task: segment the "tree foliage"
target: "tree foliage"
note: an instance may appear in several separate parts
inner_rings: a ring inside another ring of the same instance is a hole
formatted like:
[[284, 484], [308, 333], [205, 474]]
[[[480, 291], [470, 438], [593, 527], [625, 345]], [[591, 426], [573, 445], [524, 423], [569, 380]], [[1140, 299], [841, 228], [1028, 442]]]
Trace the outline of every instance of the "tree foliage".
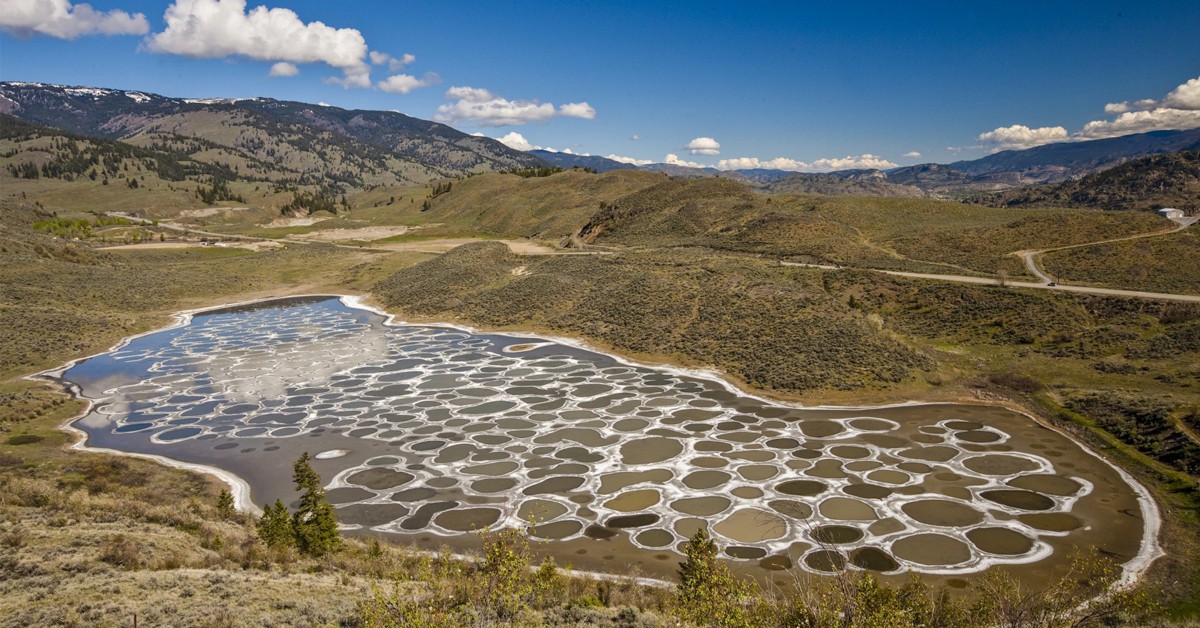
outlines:
[[1157, 605], [1147, 590], [1115, 586], [1122, 573], [1121, 566], [1094, 551], [1076, 554], [1067, 573], [1043, 589], [1029, 589], [1008, 573], [992, 569], [978, 581], [975, 587], [979, 594], [979, 601], [972, 610], [972, 616], [988, 625], [1010, 628], [1069, 628], [1118, 625], [1141, 625], [1157, 611]]
[[286, 507], [281, 500], [277, 498], [274, 504], [265, 504], [264, 512], [257, 524], [258, 537], [269, 547], [279, 549], [290, 547], [294, 544], [295, 537], [291, 518]]
[[229, 188], [227, 181], [222, 178], [213, 178], [209, 187], [199, 186], [196, 191], [196, 197], [206, 204], [210, 205], [218, 201], [223, 201], [227, 200], [241, 202], [245, 202], [242, 196], [233, 193]]
[[340, 207], [348, 208], [344, 202], [339, 205], [336, 193], [330, 190], [323, 189], [313, 192], [299, 190], [294, 192], [292, 200], [283, 206], [280, 211], [282, 215], [289, 215], [289, 216], [310, 214], [319, 211], [326, 211], [333, 214], [337, 214]]
[[326, 500], [325, 491], [321, 484], [321, 478], [311, 467], [309, 454], [305, 452], [294, 464], [293, 482], [301, 494], [296, 512], [292, 516], [292, 526], [295, 536], [296, 545], [303, 553], [314, 556], [325, 555], [341, 548], [341, 539], [337, 527], [337, 520], [332, 506]]
[[326, 500], [326, 496], [320, 476], [311, 466], [309, 453], [305, 452], [293, 465], [293, 483], [301, 493], [295, 512], [290, 514], [281, 499], [277, 498], [274, 504], [267, 504], [257, 526], [259, 536], [269, 547], [277, 548], [295, 547], [305, 554], [311, 556], [322, 556], [339, 550], [343, 544], [338, 531], [336, 515], [332, 506]]
[[222, 489], [217, 498], [217, 508], [222, 517], [230, 517], [236, 513], [235, 503], [233, 497], [229, 490], [225, 489]]
[[702, 626], [737, 627], [754, 625], [751, 612], [748, 606], [754, 591], [748, 582], [735, 578], [730, 572], [727, 565], [718, 559], [717, 545], [701, 528], [689, 541], [684, 549], [686, 560], [680, 564], [677, 597], [679, 615], [693, 625]]
[[559, 173], [564, 172], [564, 168], [553, 166], [541, 166], [534, 167], [504, 170], [501, 174], [510, 174], [525, 178], [537, 178], [550, 176]]

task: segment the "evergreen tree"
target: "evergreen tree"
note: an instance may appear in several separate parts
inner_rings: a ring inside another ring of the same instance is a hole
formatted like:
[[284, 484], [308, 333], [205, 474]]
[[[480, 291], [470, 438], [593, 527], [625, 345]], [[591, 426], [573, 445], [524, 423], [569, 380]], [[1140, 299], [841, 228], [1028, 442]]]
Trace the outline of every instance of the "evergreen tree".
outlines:
[[717, 546], [704, 529], [699, 529], [684, 548], [686, 560], [680, 564], [677, 597], [678, 606], [684, 618], [698, 626], [714, 626], [731, 627], [750, 625], [750, 615], [745, 605], [746, 599], [752, 592], [749, 585], [733, 576], [726, 565], [718, 559]]
[[257, 525], [258, 535], [269, 547], [276, 548], [286, 547], [293, 544], [295, 539], [292, 522], [286, 507], [281, 500], [277, 498], [274, 504], [265, 504], [264, 512]]
[[341, 540], [337, 527], [337, 520], [332, 506], [327, 502], [320, 476], [311, 467], [309, 454], [305, 452], [294, 464], [293, 482], [298, 490], [302, 491], [297, 510], [292, 516], [292, 527], [295, 537], [296, 544], [304, 554], [320, 556], [341, 548]]
[[217, 500], [217, 509], [221, 516], [226, 517], [232, 516], [235, 512], [235, 507], [232, 495], [227, 489], [222, 489]]

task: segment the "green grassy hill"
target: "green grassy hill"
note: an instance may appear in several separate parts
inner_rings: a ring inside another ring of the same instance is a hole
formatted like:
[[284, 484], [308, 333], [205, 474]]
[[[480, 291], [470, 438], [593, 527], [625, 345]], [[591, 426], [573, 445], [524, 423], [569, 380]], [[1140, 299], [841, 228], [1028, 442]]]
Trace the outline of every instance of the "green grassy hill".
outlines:
[[665, 175], [629, 170], [620, 170], [598, 175], [579, 170], [568, 170], [551, 176], [526, 178], [513, 175], [485, 175], [454, 182], [450, 192], [432, 199], [429, 209], [418, 218], [422, 221], [439, 223], [468, 232], [510, 237], [532, 237], [554, 240], [565, 239], [577, 232], [602, 205], [666, 180]]
[[990, 275], [1002, 271], [1013, 277], [1026, 276], [1026, 268], [1013, 251], [1068, 245], [1162, 230], [1171, 223], [1147, 213], [1052, 209], [996, 208], [927, 199], [801, 195], [758, 195], [739, 182], [724, 178], [676, 179], [634, 171], [614, 171], [601, 175], [572, 171], [539, 178], [485, 175], [455, 183], [450, 191], [431, 200], [431, 209], [415, 217], [415, 221], [441, 224], [440, 232], [486, 233], [498, 237], [535, 237], [558, 239], [574, 234], [577, 243], [616, 247], [656, 248], [685, 246], [764, 255], [790, 260], [886, 269]]

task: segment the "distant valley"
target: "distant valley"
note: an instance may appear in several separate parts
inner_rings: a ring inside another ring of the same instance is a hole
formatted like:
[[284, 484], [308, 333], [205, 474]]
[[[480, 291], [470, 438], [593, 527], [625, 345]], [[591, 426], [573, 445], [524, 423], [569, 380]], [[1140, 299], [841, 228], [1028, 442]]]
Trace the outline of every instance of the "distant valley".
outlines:
[[670, 164], [631, 165], [602, 157], [536, 150], [531, 152], [546, 162], [562, 167], [587, 167], [599, 172], [637, 168], [690, 178], [721, 176], [735, 179], [755, 188], [774, 193], [809, 193], [813, 194], [956, 198], [975, 193], [999, 191], [1028, 186], [1063, 182], [1106, 170], [1143, 157], [1200, 149], [1200, 129], [1182, 131], [1158, 131], [1101, 140], [1052, 144], [1024, 150], [1002, 151], [979, 159], [948, 164], [927, 163], [884, 170], [848, 170], [825, 173], [801, 173], [769, 169], [721, 171], [713, 168], [691, 168]]

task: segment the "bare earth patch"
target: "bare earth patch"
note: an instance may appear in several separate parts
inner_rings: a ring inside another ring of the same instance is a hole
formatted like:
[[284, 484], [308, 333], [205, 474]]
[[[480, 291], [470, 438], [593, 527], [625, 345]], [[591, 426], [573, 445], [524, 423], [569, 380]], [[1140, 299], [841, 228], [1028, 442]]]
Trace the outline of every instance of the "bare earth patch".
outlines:
[[201, 242], [151, 242], [103, 247], [99, 250], [129, 250], [152, 249], [178, 249], [204, 247], [242, 248], [254, 251], [282, 248], [285, 244], [275, 241], [248, 241], [246, 242], [228, 242], [210, 245], [206, 245]]
[[292, 238], [330, 242], [351, 240], [358, 241], [370, 241], [404, 235], [418, 228], [408, 226], [395, 225], [391, 226], [380, 226], [356, 228], [352, 229], [342, 228], [332, 229], [294, 235]]
[[304, 217], [283, 217], [277, 218], [262, 226], [270, 228], [281, 228], [303, 226], [310, 226], [319, 222], [330, 219], [327, 217], [315, 217], [308, 216]]
[[243, 211], [250, 209], [249, 207], [209, 207], [207, 208], [183, 210], [179, 213], [179, 218], [202, 218], [234, 212]]
[[487, 240], [467, 238], [448, 238], [406, 242], [384, 243], [371, 245], [375, 248], [399, 251], [408, 251], [434, 253], [443, 253], [461, 245], [484, 241], [494, 241], [506, 244], [513, 253], [523, 255], [552, 255], [561, 253], [557, 249], [527, 240]]

